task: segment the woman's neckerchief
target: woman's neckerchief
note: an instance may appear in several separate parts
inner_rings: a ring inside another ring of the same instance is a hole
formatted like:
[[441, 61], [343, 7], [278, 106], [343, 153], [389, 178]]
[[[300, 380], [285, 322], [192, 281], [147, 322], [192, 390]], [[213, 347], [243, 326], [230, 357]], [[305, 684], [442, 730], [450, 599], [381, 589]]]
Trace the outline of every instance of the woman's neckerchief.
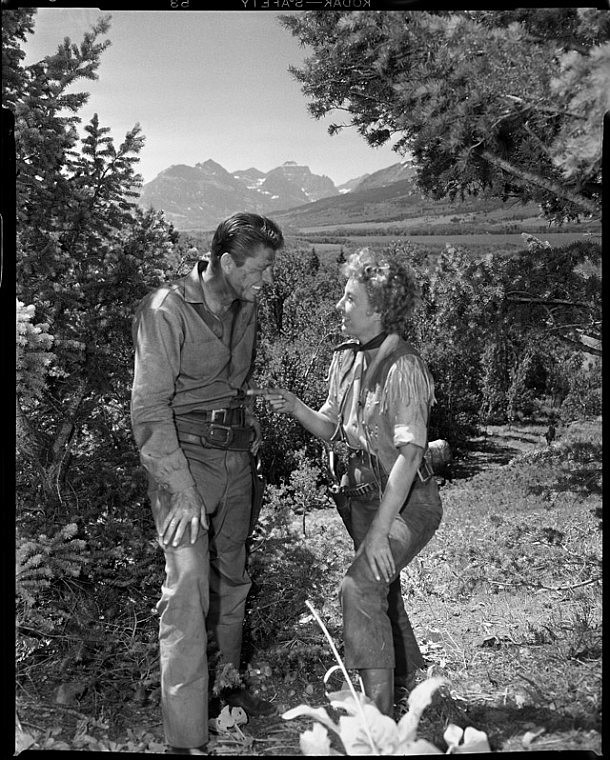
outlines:
[[383, 342], [387, 336], [387, 332], [383, 331], [373, 338], [364, 344], [363, 344], [358, 341], [351, 340], [343, 343], [333, 349], [334, 352], [349, 349], [355, 352], [377, 349]]
[[343, 372], [341, 377], [345, 377], [354, 364], [358, 352], [377, 349], [383, 343], [387, 336], [387, 332], [383, 331], [364, 344], [359, 341], [352, 340], [343, 343], [334, 348], [333, 352], [348, 350], [352, 351], [352, 356], [351, 360], [347, 366], [342, 368]]

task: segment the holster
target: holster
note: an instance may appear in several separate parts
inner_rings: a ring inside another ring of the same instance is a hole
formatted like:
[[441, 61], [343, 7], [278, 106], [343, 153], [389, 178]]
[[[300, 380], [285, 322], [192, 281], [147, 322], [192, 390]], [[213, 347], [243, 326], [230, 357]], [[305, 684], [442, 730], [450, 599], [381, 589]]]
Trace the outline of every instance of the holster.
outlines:
[[327, 489], [328, 496], [335, 502], [337, 511], [350, 535], [351, 535], [351, 509], [350, 500], [340, 485], [334, 484]]

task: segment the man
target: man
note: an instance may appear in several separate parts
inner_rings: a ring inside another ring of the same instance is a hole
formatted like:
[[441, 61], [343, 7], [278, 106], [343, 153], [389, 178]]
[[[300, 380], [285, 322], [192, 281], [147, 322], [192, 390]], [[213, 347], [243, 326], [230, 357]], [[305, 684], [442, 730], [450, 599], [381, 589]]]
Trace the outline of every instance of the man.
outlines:
[[[239, 668], [245, 604], [251, 582], [246, 570], [246, 543], [250, 524], [252, 485], [251, 455], [260, 445], [258, 423], [245, 407], [245, 393], [253, 366], [256, 326], [256, 302], [265, 283], [271, 283], [276, 252], [284, 246], [282, 233], [273, 221], [253, 213], [236, 213], [221, 223], [214, 234], [209, 255], [195, 264], [190, 274], [147, 295], [139, 305], [134, 320], [135, 365], [131, 409], [134, 437], [149, 479], [149, 494], [159, 541], [165, 552], [166, 576], [158, 606], [162, 707], [165, 735], [171, 752], [203, 755], [208, 737], [208, 696], [210, 681], [206, 649], [209, 633], [214, 635], [222, 660]], [[242, 707], [250, 716], [274, 714], [275, 707], [240, 688], [222, 694], [228, 705]]]

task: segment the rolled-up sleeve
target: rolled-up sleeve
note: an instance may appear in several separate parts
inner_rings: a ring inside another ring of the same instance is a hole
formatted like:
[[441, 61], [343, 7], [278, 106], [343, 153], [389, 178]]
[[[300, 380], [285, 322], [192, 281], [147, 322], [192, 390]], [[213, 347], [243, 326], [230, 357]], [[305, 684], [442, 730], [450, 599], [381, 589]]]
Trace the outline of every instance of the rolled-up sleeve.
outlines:
[[135, 348], [134, 378], [131, 399], [131, 418], [133, 432], [142, 465], [157, 484], [175, 494], [195, 484], [187, 460], [179, 445], [171, 404], [180, 367], [180, 351], [184, 336], [180, 318], [173, 313], [158, 292], [143, 301], [136, 313], [133, 324], [133, 336]]
[[389, 419], [393, 421], [393, 443], [396, 448], [410, 443], [425, 448], [427, 441], [427, 429], [429, 408], [434, 402], [434, 388], [432, 378], [421, 359], [413, 355], [406, 355], [397, 360], [388, 373], [385, 389], [385, 399], [382, 412], [387, 414]]

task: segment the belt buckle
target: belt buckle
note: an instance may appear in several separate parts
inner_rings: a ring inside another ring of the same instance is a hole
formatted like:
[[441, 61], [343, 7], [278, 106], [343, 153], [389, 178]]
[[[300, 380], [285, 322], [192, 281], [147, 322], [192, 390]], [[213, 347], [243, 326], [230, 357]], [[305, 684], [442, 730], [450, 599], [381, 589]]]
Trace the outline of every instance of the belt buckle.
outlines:
[[213, 423], [217, 423], [223, 425], [226, 423], [227, 409], [223, 408], [218, 409], [212, 409], [210, 415], [210, 421]]
[[222, 447], [228, 446], [231, 442], [234, 434], [232, 428], [229, 426], [217, 423], [211, 423], [209, 427], [208, 438], [210, 441]]

